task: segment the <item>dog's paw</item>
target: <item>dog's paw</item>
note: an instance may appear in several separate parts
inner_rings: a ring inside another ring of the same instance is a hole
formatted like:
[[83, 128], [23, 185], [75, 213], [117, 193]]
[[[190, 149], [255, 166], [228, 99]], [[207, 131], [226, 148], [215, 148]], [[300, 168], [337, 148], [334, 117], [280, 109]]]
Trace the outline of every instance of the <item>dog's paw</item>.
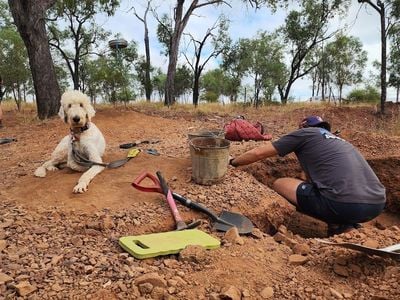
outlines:
[[88, 185], [86, 183], [80, 182], [73, 188], [73, 192], [76, 193], [83, 193], [87, 191], [87, 187]]
[[56, 166], [50, 165], [52, 166], [48, 166], [46, 169], [49, 171], [54, 171], [59, 170]]
[[34, 175], [37, 177], [45, 177], [46, 175], [46, 169], [42, 166], [39, 167], [35, 170]]

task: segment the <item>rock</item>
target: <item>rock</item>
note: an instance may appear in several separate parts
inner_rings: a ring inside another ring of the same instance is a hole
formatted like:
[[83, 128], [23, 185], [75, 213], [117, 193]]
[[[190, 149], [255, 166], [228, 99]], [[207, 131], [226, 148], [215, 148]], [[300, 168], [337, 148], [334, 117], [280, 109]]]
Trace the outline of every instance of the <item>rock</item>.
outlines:
[[305, 256], [300, 255], [296, 254], [294, 254], [289, 256], [289, 263], [293, 265], [302, 265], [308, 261], [308, 258]]
[[233, 244], [238, 244], [242, 245], [244, 244], [244, 240], [240, 237], [238, 230], [236, 227], [232, 227], [225, 233], [224, 238], [227, 241]]
[[173, 259], [164, 259], [163, 263], [164, 263], [165, 266], [171, 268], [171, 269], [175, 269], [179, 267], [179, 262], [177, 260]]
[[166, 288], [167, 286], [166, 282], [161, 276], [156, 273], [148, 273], [138, 277], [135, 281], [135, 285], [140, 286], [140, 285], [145, 283], [149, 283], [153, 286], [156, 286]]
[[263, 233], [262, 231], [257, 228], [253, 228], [252, 232], [251, 233], [252, 236], [258, 239], [262, 239], [264, 234]]
[[279, 243], [284, 241], [286, 240], [286, 236], [280, 232], [278, 232], [273, 236], [275, 237], [273, 237], [275, 241]]
[[244, 297], [248, 297], [247, 298], [251, 296], [251, 295], [248, 289], [244, 289], [242, 292], [242, 296]]
[[335, 298], [338, 299], [343, 299], [343, 297], [341, 293], [332, 288], [329, 289], [331, 295]]
[[15, 288], [18, 294], [18, 295], [23, 297], [28, 295], [35, 291], [36, 291], [37, 288], [29, 283], [28, 281], [24, 281], [20, 283], [16, 285], [15, 284]]
[[154, 287], [154, 288], [151, 293], [151, 297], [156, 300], [160, 300], [164, 299], [164, 296], [166, 292], [163, 288], [159, 287]]
[[64, 257], [64, 255], [56, 255], [58, 256], [54, 256], [51, 260], [51, 263], [53, 266], [58, 264]]
[[13, 279], [13, 278], [7, 275], [8, 274], [0, 273], [0, 284], [1, 282], [6, 283], [14, 280]]
[[334, 264], [333, 267], [334, 274], [335, 273], [343, 277], [348, 277], [349, 275], [349, 273], [346, 267], [338, 264]]
[[63, 289], [58, 283], [54, 283], [56, 284], [52, 285], [51, 289], [56, 292], [59, 292], [63, 290]]
[[206, 263], [210, 260], [207, 254], [207, 250], [201, 246], [197, 245], [189, 245], [179, 253], [179, 260], [182, 261], [187, 262], [202, 263]]
[[260, 292], [260, 296], [264, 299], [268, 299], [273, 297], [274, 295], [274, 291], [272, 287], [266, 287]]
[[241, 291], [237, 288], [234, 286], [228, 286], [224, 288], [223, 288], [221, 293], [220, 295], [220, 299], [229, 300], [240, 300], [241, 298]]
[[1, 252], [6, 248], [7, 244], [6, 240], [0, 240], [0, 252]]
[[141, 284], [139, 284], [138, 287], [139, 290], [142, 295], [149, 294], [151, 293], [154, 287], [151, 283], [147, 282]]
[[295, 244], [292, 249], [294, 254], [306, 255], [310, 253], [311, 251], [310, 247], [307, 244], [303, 243], [304, 244]]
[[379, 244], [376, 240], [370, 239], [366, 240], [363, 244], [363, 246], [365, 246], [371, 248], [375, 248], [375, 249], [379, 248]]
[[105, 216], [101, 219], [101, 221], [100, 225], [101, 229], [111, 229], [115, 227], [115, 225], [111, 216], [107, 215]]
[[280, 225], [278, 228], [278, 232], [284, 235], [286, 235], [288, 232], [287, 228], [283, 225]]

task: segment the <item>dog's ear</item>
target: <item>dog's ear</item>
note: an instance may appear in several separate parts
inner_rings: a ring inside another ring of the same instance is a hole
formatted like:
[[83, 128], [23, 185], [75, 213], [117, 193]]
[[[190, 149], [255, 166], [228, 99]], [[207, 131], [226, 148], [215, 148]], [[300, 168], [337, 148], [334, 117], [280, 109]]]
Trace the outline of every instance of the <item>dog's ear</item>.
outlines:
[[59, 109], [59, 110], [58, 114], [61, 119], [63, 119], [64, 122], [67, 123], [67, 121], [65, 113], [62, 104]]
[[91, 120], [91, 118], [95, 116], [95, 111], [92, 105], [90, 104], [86, 104], [85, 107], [87, 114], [89, 120]]

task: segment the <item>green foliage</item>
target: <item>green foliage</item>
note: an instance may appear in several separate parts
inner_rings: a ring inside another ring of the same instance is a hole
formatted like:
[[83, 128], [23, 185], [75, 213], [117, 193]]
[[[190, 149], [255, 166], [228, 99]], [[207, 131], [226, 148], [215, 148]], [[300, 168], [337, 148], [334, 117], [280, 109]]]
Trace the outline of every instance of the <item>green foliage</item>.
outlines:
[[113, 0], [85, 0], [81, 1], [75, 0], [58, 0], [54, 6], [49, 11], [49, 19], [47, 23], [49, 35], [50, 44], [52, 48], [57, 50], [59, 54], [65, 62], [70, 73], [75, 89], [79, 89], [81, 80], [80, 75], [80, 69], [81, 60], [90, 55], [93, 50], [98, 46], [98, 41], [104, 41], [111, 35], [94, 22], [95, 15], [104, 12], [111, 16], [119, 5], [119, 1]]
[[175, 77], [174, 81], [175, 85], [175, 97], [178, 97], [190, 91], [192, 87], [192, 81], [193, 75], [191, 69], [185, 65], [182, 65], [177, 68]]
[[[148, 68], [147, 63], [144, 56], [141, 56], [134, 64], [138, 80], [140, 84], [142, 89], [145, 90], [146, 88], [147, 83], [146, 78], [146, 72]], [[154, 69], [151, 65], [150, 68], [150, 72], [154, 72]], [[152, 84], [150, 81], [150, 88], [151, 92], [153, 88], [152, 85]]]
[[5, 89], [0, 91], [2, 96], [8, 92], [13, 92], [18, 109], [19, 108], [22, 100], [22, 90], [29, 91], [27, 90], [32, 90], [32, 82], [28, 58], [25, 46], [19, 34], [14, 27], [9, 27], [0, 27], [0, 80], [2, 85], [1, 89]]
[[203, 100], [208, 101], [206, 102], [214, 103], [218, 102], [219, 96], [218, 94], [213, 91], [209, 91], [211, 90], [207, 91], [201, 95], [200, 99]]
[[163, 45], [164, 49], [161, 53], [165, 55], [165, 56], [169, 56], [173, 31], [173, 22], [171, 18], [166, 14], [163, 14], [160, 20], [159, 21], [157, 28], [157, 35], [159, 42]]
[[152, 80], [152, 85], [155, 91], [157, 91], [161, 100], [164, 96], [165, 87], [166, 81], [166, 74], [161, 71], [161, 69], [157, 69], [155, 72], [155, 73]]
[[340, 34], [336, 36], [335, 40], [327, 45], [324, 54], [326, 55], [325, 62], [325, 72], [328, 72], [333, 83], [337, 85], [339, 89], [339, 102], [340, 100], [343, 86], [355, 84], [362, 82], [363, 73], [367, 60], [367, 52], [363, 50], [361, 41], [355, 37], [350, 37]]
[[102, 56], [95, 60], [89, 61], [85, 61], [84, 67], [85, 71], [85, 85], [87, 88], [87, 92], [93, 100], [98, 94], [102, 94], [106, 101], [113, 103], [120, 101], [124, 102], [132, 100], [135, 95], [133, 91], [129, 88], [131, 85], [131, 77], [129, 73], [130, 68], [129, 64], [125, 64], [121, 61], [119, 61], [111, 55], [107, 56]]
[[282, 35], [288, 51], [290, 66], [286, 77], [284, 83], [279, 85], [278, 89], [280, 94], [282, 103], [286, 103], [288, 99], [291, 87], [295, 81], [310, 73], [310, 72], [316, 65], [309, 65], [305, 64], [308, 55], [312, 55], [315, 48], [332, 35], [328, 33], [329, 23], [333, 18], [345, 12], [350, 2], [349, 0], [334, 0], [330, 1], [322, 0], [303, 0], [300, 5], [300, 9], [290, 11], [286, 18], [284, 26], [279, 31]]
[[389, 75], [389, 79], [388, 84], [393, 87], [399, 89], [400, 87], [400, 25], [396, 23], [396, 25], [391, 27], [390, 34], [390, 38], [391, 42], [390, 47], [389, 66], [388, 67]]
[[349, 93], [348, 97], [348, 101], [353, 102], [359, 102], [357, 103], [363, 102], [374, 103], [378, 103], [380, 99], [380, 94], [377, 90], [377, 89], [372, 86], [367, 86], [366, 88], [362, 89], [354, 89]]
[[224, 70], [220, 69], [213, 69], [204, 74], [201, 78], [201, 88], [205, 90], [205, 94], [201, 96], [201, 99], [210, 102], [214, 102], [218, 101], [218, 98], [222, 95], [230, 96], [232, 93], [232, 87], [236, 85], [235, 79], [229, 76]]

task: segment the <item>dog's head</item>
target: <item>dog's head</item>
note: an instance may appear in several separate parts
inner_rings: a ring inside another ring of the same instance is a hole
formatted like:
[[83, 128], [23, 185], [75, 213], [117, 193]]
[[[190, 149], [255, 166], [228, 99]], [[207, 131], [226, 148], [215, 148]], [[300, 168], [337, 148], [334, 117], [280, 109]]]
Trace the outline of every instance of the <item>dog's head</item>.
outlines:
[[61, 98], [61, 104], [59, 112], [59, 116], [62, 118], [65, 123], [69, 124], [71, 128], [76, 128], [85, 126], [91, 119], [95, 115], [95, 111], [90, 103], [89, 99], [86, 95], [79, 91], [75, 90], [71, 90], [64, 93]]

